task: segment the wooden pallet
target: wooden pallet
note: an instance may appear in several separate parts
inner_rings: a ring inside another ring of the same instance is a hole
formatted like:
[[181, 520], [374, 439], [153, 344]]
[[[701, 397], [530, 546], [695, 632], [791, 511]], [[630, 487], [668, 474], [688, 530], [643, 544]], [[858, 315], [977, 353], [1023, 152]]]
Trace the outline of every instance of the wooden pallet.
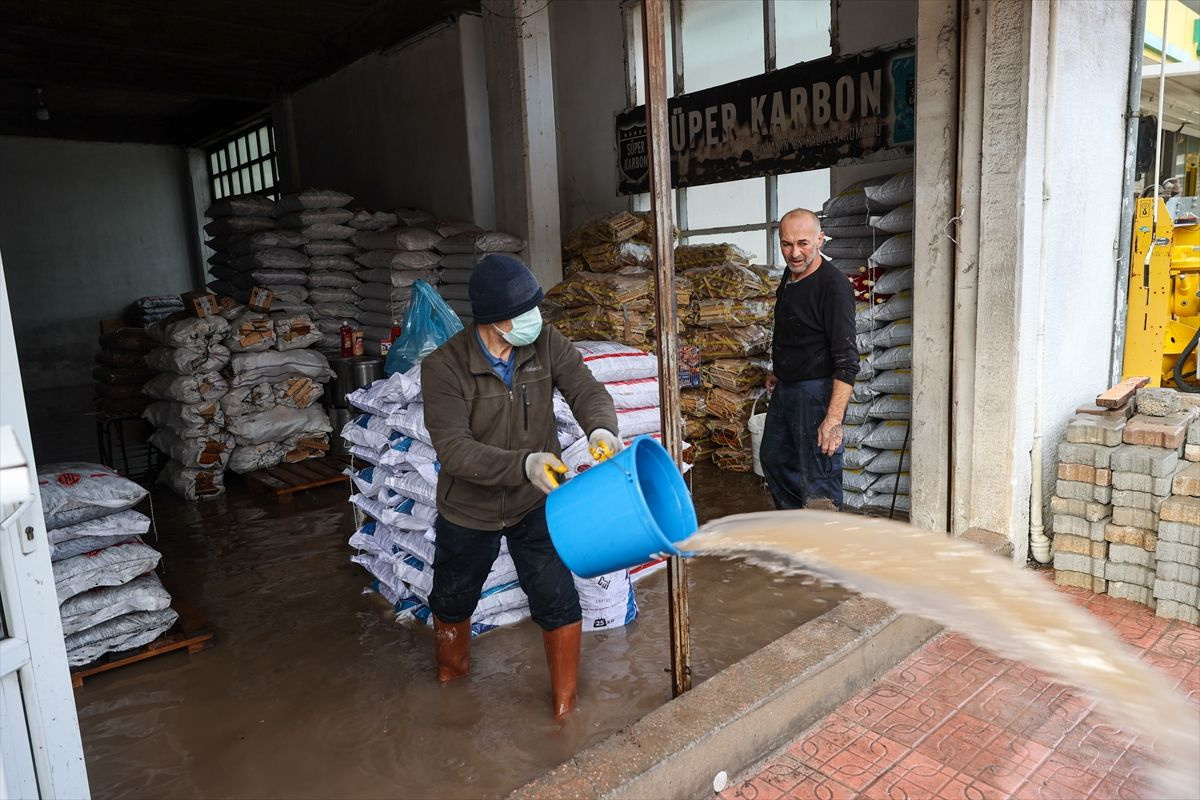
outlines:
[[154, 641], [133, 650], [107, 654], [95, 662], [71, 670], [72, 685], [77, 688], [82, 687], [85, 678], [175, 651], [186, 649], [187, 654], [194, 654], [213, 646], [213, 634], [207, 628], [207, 622], [194, 608], [177, 597], [173, 597], [172, 606], [180, 616], [173, 627]]
[[291, 503], [296, 492], [337, 484], [350, 479], [341, 472], [349, 464], [348, 457], [341, 455], [328, 455], [319, 459], [311, 459], [294, 463], [282, 463], [277, 466], [248, 473], [244, 477], [250, 481], [252, 486], [274, 494], [278, 503], [283, 504]]

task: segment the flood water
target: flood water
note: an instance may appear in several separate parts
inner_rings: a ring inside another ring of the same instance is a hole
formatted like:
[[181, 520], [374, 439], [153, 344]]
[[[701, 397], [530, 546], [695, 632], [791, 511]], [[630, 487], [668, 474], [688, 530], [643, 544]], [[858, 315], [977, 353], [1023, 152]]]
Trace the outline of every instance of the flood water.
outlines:
[[1033, 573], [974, 544], [893, 521], [817, 511], [790, 511], [739, 515], [709, 523], [679, 547], [687, 551], [749, 558], [786, 574], [817, 574], [854, 590], [880, 598], [896, 609], [933, 619], [1003, 657], [1023, 661], [1087, 692], [1111, 721], [1158, 743], [1155, 753], [1161, 760], [1154, 798], [1200, 798], [1200, 721], [1188, 700], [1172, 691], [1158, 674], [1144, 664], [1097, 619], [1076, 606]]
[[[580, 709], [559, 726], [549, 718], [549, 683], [539, 629], [531, 622], [488, 633], [473, 642], [471, 677], [442, 688], [435, 680], [432, 631], [397, 625], [378, 596], [363, 594], [367, 573], [349, 562], [352, 519], [343, 489], [326, 489], [300, 496], [294, 507], [280, 506], [235, 484], [229, 496], [208, 503], [187, 504], [155, 491], [155, 511], [169, 586], [207, 616], [217, 641], [213, 649], [191, 656], [173, 653], [91, 678], [76, 693], [89, 776], [94, 797], [270, 797], [309, 798], [501, 796], [670, 700], [668, 629], [664, 570], [635, 585], [642, 615], [632, 626], [584, 636], [580, 681]], [[737, 560], [690, 559], [692, 668], [697, 683], [830, 608], [848, 593], [812, 579], [787, 578]], [[753, 476], [726, 473], [707, 465], [696, 470], [693, 487], [701, 519], [769, 507], [769, 499]]]

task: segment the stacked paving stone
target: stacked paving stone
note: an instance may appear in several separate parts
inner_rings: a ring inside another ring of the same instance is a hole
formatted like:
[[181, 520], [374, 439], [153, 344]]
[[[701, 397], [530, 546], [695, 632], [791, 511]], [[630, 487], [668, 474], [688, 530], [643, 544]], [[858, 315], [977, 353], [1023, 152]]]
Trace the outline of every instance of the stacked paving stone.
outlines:
[[1188, 428], [1184, 451], [1185, 460], [1175, 474], [1172, 486], [1173, 496], [1161, 506], [1156, 555], [1156, 577], [1153, 589], [1157, 616], [1183, 620], [1195, 625], [1200, 623], [1200, 462], [1200, 422], [1193, 421]]
[[1097, 398], [1097, 404], [1081, 407], [1068, 425], [1066, 442], [1060, 444], [1057, 490], [1051, 502], [1055, 537], [1053, 547], [1057, 583], [1106, 593], [1155, 608], [1161, 617], [1196, 621], [1200, 580], [1200, 462], [1200, 403], [1171, 389], [1144, 388], [1144, 377], [1127, 380]]

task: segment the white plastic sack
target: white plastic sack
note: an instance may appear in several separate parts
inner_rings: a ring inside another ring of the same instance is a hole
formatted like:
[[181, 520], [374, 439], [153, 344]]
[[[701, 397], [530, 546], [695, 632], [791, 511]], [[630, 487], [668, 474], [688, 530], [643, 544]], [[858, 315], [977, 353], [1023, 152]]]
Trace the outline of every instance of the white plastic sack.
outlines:
[[332, 430], [328, 415], [320, 407], [311, 407], [304, 409], [297, 409], [280, 406], [250, 415], [233, 418], [227, 421], [228, 430], [238, 445], [252, 445], [279, 441], [298, 434], [328, 432]]
[[584, 362], [597, 380], [603, 383], [625, 380], [632, 380], [658, 376], [658, 363], [655, 355], [619, 343], [600, 341], [581, 341], [574, 343]]
[[172, 627], [178, 618], [177, 612], [170, 608], [154, 611], [139, 611], [118, 616], [66, 637], [65, 641], [69, 665], [78, 666], [90, 663], [107, 653], [133, 649], [152, 642]]
[[60, 613], [64, 635], [69, 636], [118, 616], [138, 611], [159, 611], [170, 607], [171, 598], [158, 577], [153, 572], [136, 577], [122, 585], [101, 587], [78, 594], [66, 600], [60, 607]]
[[[357, 304], [359, 298], [352, 288], [345, 288], [318, 286], [309, 290], [309, 299], [312, 304], [344, 303]], [[353, 285], [357, 285], [357, 280]]]
[[238, 474], [243, 474], [261, 469], [268, 469], [281, 463], [288, 449], [285, 444], [278, 442], [268, 442], [263, 444], [253, 445], [234, 446], [226, 468]]
[[186, 347], [158, 347], [146, 354], [146, 365], [152, 370], [180, 375], [190, 375], [220, 371], [230, 360], [230, 351], [224, 346], [217, 343], [200, 348]]
[[225, 424], [225, 415], [220, 402], [215, 400], [196, 404], [186, 404], [167, 401], [161, 401], [150, 404], [142, 413], [142, 417], [154, 427], [173, 431], [179, 435], [193, 438], [219, 433]]
[[393, 438], [404, 438], [400, 436], [394, 437], [395, 432], [389, 427], [387, 417], [370, 414], [361, 414], [345, 424], [340, 432], [340, 436], [347, 442], [353, 445], [369, 448], [378, 452], [388, 447]]
[[158, 482], [168, 486], [180, 496], [190, 501], [216, 498], [224, 493], [224, 471], [190, 468], [173, 460], [168, 462], [159, 476]]
[[271, 287], [279, 285], [294, 285], [301, 286], [306, 284], [309, 271], [298, 269], [276, 269], [258, 268], [251, 271], [250, 275], [254, 282], [260, 285]]
[[264, 380], [276, 381], [295, 376], [304, 376], [322, 384], [336, 376], [329, 366], [327, 357], [319, 352], [305, 349], [282, 352], [272, 351], [257, 353], [239, 354], [230, 359], [229, 371], [233, 378], [230, 388], [250, 385]]
[[276, 339], [275, 344], [276, 350], [285, 352], [310, 347], [320, 339], [320, 333], [315, 327], [310, 317], [303, 314], [294, 314], [274, 318], [273, 322]]
[[272, 215], [274, 203], [270, 198], [257, 194], [244, 194], [224, 198], [216, 201], [209, 206], [205, 213], [208, 218], [218, 218], [234, 216], [251, 216], [268, 217]]
[[319, 224], [328, 224], [339, 225], [349, 222], [354, 216], [354, 212], [339, 208], [322, 208], [318, 209], [306, 209], [285, 214], [277, 219], [280, 228], [293, 229], [302, 228]]
[[357, 321], [359, 310], [356, 305], [344, 303], [325, 303], [314, 305], [314, 312], [318, 317], [329, 318], [340, 320], [346, 320]]
[[425, 228], [415, 227], [401, 227], [377, 231], [359, 231], [353, 237], [354, 244], [365, 250], [385, 250], [430, 251], [443, 240], [438, 234]]
[[434, 464], [437, 460], [437, 454], [431, 445], [403, 435], [397, 439], [393, 439], [385, 449], [377, 452], [377, 460], [380, 465], [386, 467], [401, 467], [405, 469], [414, 469], [423, 464]]
[[319, 240], [310, 242], [303, 247], [304, 252], [311, 257], [324, 256], [351, 256], [359, 250], [352, 242], [341, 240]]
[[199, 403], [220, 399], [228, 390], [228, 385], [217, 371], [205, 373], [189, 375], [177, 375], [170, 373], [161, 374], [152, 379], [143, 386], [142, 393], [149, 397], [162, 400], [170, 400], [183, 403]]
[[412, 251], [388, 249], [384, 250], [368, 250], [358, 255], [355, 260], [360, 265], [369, 269], [428, 270], [437, 266], [442, 259], [440, 254], [429, 251]]
[[308, 270], [310, 266], [310, 259], [306, 254], [297, 249], [285, 247], [274, 247], [254, 251], [252, 258], [254, 266], [261, 269], [284, 270]]
[[85, 591], [102, 586], [112, 586], [126, 583], [139, 575], [154, 569], [161, 558], [160, 554], [135, 537], [96, 551], [52, 563], [58, 601], [62, 603], [66, 599]]
[[659, 382], [657, 376], [630, 380], [608, 382], [603, 384], [605, 389], [612, 399], [616, 409], [633, 409], [659, 405]]
[[525, 242], [518, 237], [503, 232], [478, 232], [466, 231], [446, 238], [437, 244], [436, 249], [443, 254], [468, 253], [494, 253], [498, 252], [519, 253], [525, 248]]
[[197, 437], [183, 437], [168, 429], [162, 428], [152, 433], [148, 440], [150, 444], [173, 459], [188, 467], [210, 469], [224, 469], [233, 448], [233, 440], [227, 433], [217, 432]]
[[207, 344], [216, 344], [228, 334], [229, 322], [219, 315], [214, 315], [201, 318], [190, 317], [181, 319], [166, 318], [150, 324], [145, 329], [148, 336], [156, 342], [167, 347], [202, 347]]
[[389, 301], [402, 307], [408, 301], [412, 294], [412, 287], [395, 288], [389, 284], [364, 282], [354, 288], [355, 293], [360, 297]]
[[347, 395], [347, 401], [357, 408], [377, 414], [386, 415], [421, 397], [420, 364], [403, 373], [395, 373], [387, 378], [378, 380]]
[[309, 301], [316, 307], [321, 301], [313, 293], [315, 288], [339, 288], [351, 290], [361, 282], [355, 273], [335, 270], [324, 270], [322, 271], [313, 271], [308, 274], [306, 285], [309, 289]]
[[359, 209], [354, 212], [353, 216], [346, 224], [358, 230], [381, 230], [398, 226], [398, 217], [393, 213], [381, 211], [370, 211], [363, 209]]
[[283, 195], [275, 201], [274, 210], [274, 216], [282, 216], [288, 213], [310, 209], [340, 208], [346, 206], [353, 200], [352, 196], [336, 190], [313, 188]]
[[145, 489], [108, 467], [88, 462], [63, 462], [41, 465], [37, 475], [45, 524], [48, 529], [62, 528], [126, 510], [140, 502], [148, 494]]
[[349, 256], [340, 254], [334, 255], [318, 255], [310, 257], [311, 267], [312, 270], [352, 272], [358, 268], [355, 262]]
[[129, 509], [57, 528], [49, 529], [47, 533], [51, 545], [81, 538], [96, 539], [94, 538], [126, 539], [146, 533], [150, 526], [150, 519], [143, 514]]
[[424, 403], [413, 403], [407, 407], [392, 413], [387, 418], [387, 423], [389, 427], [403, 434], [426, 444], [432, 445], [432, 441], [424, 420]]
[[436, 486], [418, 471], [385, 475], [386, 486], [399, 494], [430, 506], [436, 506], [437, 499]]

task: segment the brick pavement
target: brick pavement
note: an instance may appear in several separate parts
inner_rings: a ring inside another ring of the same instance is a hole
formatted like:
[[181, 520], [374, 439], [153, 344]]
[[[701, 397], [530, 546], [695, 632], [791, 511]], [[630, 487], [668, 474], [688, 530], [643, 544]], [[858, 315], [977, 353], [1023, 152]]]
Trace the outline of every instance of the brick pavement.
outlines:
[[[958, 634], [942, 634], [801, 735], [788, 746], [734, 781], [719, 797], [730, 800], [877, 798], [881, 800], [991, 800], [998, 797], [1038, 800], [1151, 800], [1148, 773], [1153, 744], [1110, 724], [1077, 689], [1058, 684], [1027, 664], [1000, 659]], [[1200, 628], [1178, 621], [1159, 619], [1145, 606], [1080, 589], [1058, 588], [1111, 626], [1126, 643], [1140, 651], [1142, 660], [1164, 674], [1196, 709], [1200, 726]]]

